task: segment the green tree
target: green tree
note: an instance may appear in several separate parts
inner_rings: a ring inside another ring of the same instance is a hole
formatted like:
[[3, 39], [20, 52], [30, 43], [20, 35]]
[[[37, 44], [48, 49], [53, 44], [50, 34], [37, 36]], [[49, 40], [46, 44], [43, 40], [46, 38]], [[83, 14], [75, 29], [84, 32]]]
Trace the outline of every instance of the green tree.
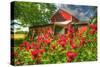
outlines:
[[36, 25], [48, 24], [49, 20], [50, 20], [50, 18], [56, 9], [56, 6], [54, 4], [46, 3], [40, 3], [26, 2], [12, 2], [14, 3], [13, 7], [14, 5], [13, 9], [14, 7], [14, 18], [10, 18], [13, 20], [17, 19], [19, 21], [23, 24], [21, 25], [29, 25], [33, 26]]

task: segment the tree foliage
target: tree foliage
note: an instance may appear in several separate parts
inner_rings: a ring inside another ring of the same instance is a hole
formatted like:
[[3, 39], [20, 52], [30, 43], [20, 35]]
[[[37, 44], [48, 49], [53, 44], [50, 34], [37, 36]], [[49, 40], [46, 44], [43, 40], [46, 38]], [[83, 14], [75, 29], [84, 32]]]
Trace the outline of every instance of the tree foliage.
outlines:
[[14, 2], [14, 19], [12, 20], [16, 19], [20, 21], [23, 25], [33, 25], [31, 26], [38, 25], [47, 24], [50, 20], [50, 18], [56, 9], [56, 6], [54, 4], [44, 3], [40, 3], [26, 2]]

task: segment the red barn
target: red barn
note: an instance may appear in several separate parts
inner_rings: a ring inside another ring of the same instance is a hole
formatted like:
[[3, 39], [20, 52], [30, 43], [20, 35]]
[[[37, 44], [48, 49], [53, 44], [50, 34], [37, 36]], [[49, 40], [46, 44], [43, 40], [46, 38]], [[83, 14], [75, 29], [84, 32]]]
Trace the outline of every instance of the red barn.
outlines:
[[51, 24], [54, 24], [56, 26], [55, 29], [55, 34], [59, 34], [57, 33], [63, 34], [67, 33], [68, 24], [69, 25], [74, 23], [78, 23], [79, 21], [77, 18], [65, 10], [63, 9], [59, 9], [51, 18]]

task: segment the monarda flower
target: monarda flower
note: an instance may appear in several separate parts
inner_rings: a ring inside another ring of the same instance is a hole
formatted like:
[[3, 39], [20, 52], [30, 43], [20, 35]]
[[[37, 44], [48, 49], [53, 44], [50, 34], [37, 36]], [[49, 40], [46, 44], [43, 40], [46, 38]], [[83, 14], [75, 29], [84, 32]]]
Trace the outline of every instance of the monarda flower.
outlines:
[[74, 34], [71, 34], [70, 32], [69, 36], [70, 38], [74, 38]]
[[42, 55], [45, 51], [45, 49], [40, 49], [39, 51]]
[[31, 47], [31, 45], [30, 44], [26, 44], [26, 50], [28, 51]]
[[70, 39], [70, 45], [73, 44], [73, 39]]
[[67, 42], [62, 40], [58, 40], [57, 43], [61, 45], [62, 47], [66, 47], [65, 46]]
[[24, 40], [23, 44], [25, 47], [27, 51], [31, 48], [31, 46], [29, 42], [25, 41]]
[[73, 39], [70, 39], [70, 45], [73, 50], [74, 48], [75, 50], [76, 46], [73, 42]]
[[34, 46], [37, 50], [38, 49], [41, 47], [41, 44], [38, 44]]
[[38, 36], [37, 39], [37, 40], [40, 44], [41, 42], [42, 44], [43, 38], [42, 36]]
[[86, 32], [87, 28], [87, 26], [83, 26], [80, 28], [78, 28], [78, 36], [82, 36], [83, 33]]
[[61, 39], [57, 40], [57, 43], [61, 45], [62, 47], [66, 47], [65, 46], [67, 42], [66, 37], [63, 35], [62, 34], [59, 38]]
[[91, 28], [89, 32], [89, 34], [93, 35], [96, 31], [97, 30], [97, 26], [94, 24], [90, 24], [89, 27]]
[[66, 43], [66, 41], [61, 41], [60, 44], [62, 47], [65, 47]]
[[47, 46], [51, 41], [51, 39], [44, 39], [43, 41]]
[[29, 44], [29, 42], [25, 41], [24, 40], [23, 45]]
[[80, 41], [80, 46], [84, 45], [86, 41], [86, 38], [84, 36]]
[[70, 44], [71, 48], [74, 49], [76, 48], [76, 45], [74, 44]]
[[44, 34], [44, 38], [47, 39], [49, 38], [49, 35], [48, 34]]
[[76, 52], [71, 51], [67, 51], [66, 53], [67, 61], [70, 62], [71, 62], [77, 57], [78, 53]]
[[75, 31], [73, 27], [71, 26], [69, 26], [68, 29], [69, 37], [72, 38], [74, 37], [74, 33]]
[[36, 49], [32, 51], [31, 52], [32, 57], [33, 56], [37, 56], [39, 52], [40, 51]]
[[31, 44], [31, 48], [34, 48], [35, 44], [33, 41]]
[[68, 27], [68, 32], [70, 33], [74, 33], [74, 28], [71, 26]]
[[91, 29], [89, 32], [89, 34], [93, 35], [96, 31], [97, 30]]
[[[26, 49], [27, 50], [29, 50], [30, 47], [29, 42], [25, 41], [21, 44], [20, 43], [19, 50], [22, 50], [24, 46]], [[28, 47], [28, 45], [29, 45], [29, 46]]]
[[96, 25], [92, 23], [92, 24], [89, 25], [91, 29], [95, 29], [96, 30], [97, 29]]

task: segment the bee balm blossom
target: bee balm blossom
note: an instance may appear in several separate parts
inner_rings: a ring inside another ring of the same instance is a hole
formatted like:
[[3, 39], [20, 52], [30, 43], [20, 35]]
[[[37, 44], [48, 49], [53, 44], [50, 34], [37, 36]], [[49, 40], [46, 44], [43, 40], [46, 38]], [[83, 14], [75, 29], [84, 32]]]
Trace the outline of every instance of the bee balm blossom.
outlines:
[[91, 29], [95, 29], [96, 31], [97, 28], [95, 24], [91, 24], [89, 25]]
[[65, 47], [65, 46], [67, 42], [66, 37], [62, 35], [61, 37], [60, 35], [60, 39], [56, 42], [59, 44], [63, 47]]
[[89, 34], [93, 35], [96, 31], [97, 29], [96, 25], [94, 24], [90, 24], [89, 27], [91, 28], [89, 32]]
[[36, 49], [32, 51], [31, 52], [32, 57], [33, 56], [37, 56], [39, 52], [40, 51]]
[[77, 52], [67, 51], [66, 53], [67, 61], [70, 62], [74, 60], [74, 58], [76, 58], [78, 54]]

